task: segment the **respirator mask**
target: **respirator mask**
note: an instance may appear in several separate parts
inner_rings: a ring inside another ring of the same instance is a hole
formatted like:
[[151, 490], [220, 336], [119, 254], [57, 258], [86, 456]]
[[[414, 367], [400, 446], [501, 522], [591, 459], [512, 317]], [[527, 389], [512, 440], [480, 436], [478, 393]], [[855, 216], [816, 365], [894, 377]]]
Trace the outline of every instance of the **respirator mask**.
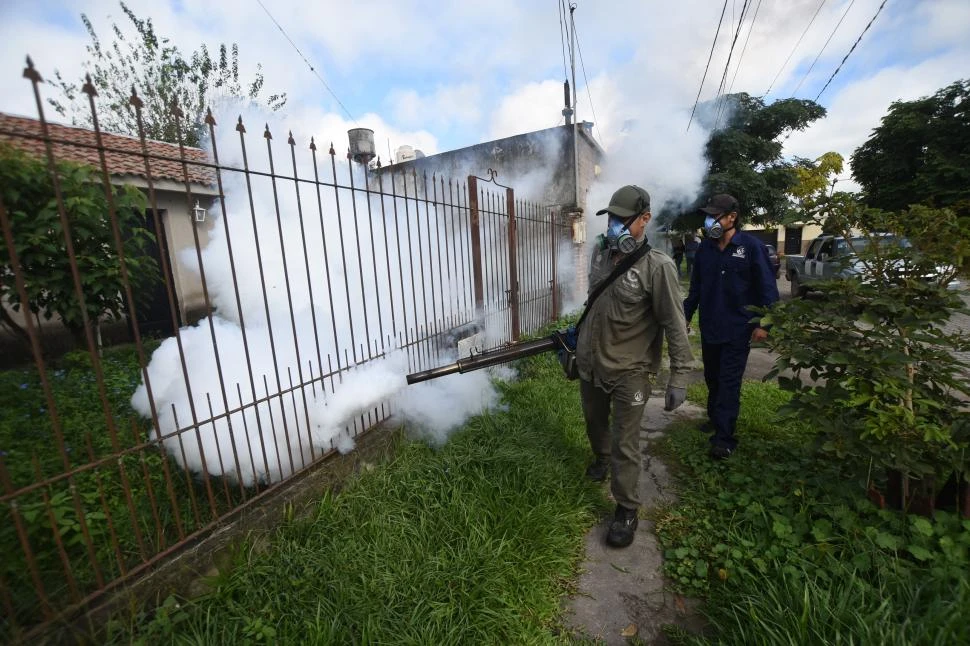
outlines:
[[717, 218], [709, 215], [705, 218], [703, 228], [707, 237], [713, 239], [720, 239], [724, 233], [724, 228], [720, 221], [723, 216], [723, 214]]
[[621, 219], [615, 216], [610, 215], [605, 241], [605, 246], [624, 254], [630, 253], [636, 249], [638, 241], [630, 234], [626, 223]]

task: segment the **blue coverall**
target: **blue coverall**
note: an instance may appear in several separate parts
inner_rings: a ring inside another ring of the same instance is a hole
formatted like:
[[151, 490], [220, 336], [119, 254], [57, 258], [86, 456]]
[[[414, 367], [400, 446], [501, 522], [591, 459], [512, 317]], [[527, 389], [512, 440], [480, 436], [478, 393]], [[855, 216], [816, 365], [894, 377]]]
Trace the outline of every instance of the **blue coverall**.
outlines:
[[699, 306], [700, 328], [705, 381], [709, 392], [707, 406], [708, 417], [714, 428], [711, 444], [732, 450], [736, 448], [735, 428], [740, 406], [740, 388], [750, 349], [750, 337], [757, 324], [757, 314], [748, 309], [753, 306], [764, 307], [775, 303], [779, 297], [777, 287], [764, 244], [759, 239], [737, 230], [722, 251], [716, 240], [704, 239], [696, 253], [688, 297], [684, 301], [685, 316], [688, 323]]

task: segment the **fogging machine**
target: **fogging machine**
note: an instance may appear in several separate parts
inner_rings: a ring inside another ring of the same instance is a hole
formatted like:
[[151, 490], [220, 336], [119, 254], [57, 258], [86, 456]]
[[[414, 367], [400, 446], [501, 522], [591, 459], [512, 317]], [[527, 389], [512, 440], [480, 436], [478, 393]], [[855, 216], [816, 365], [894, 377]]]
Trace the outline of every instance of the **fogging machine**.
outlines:
[[575, 356], [574, 351], [575, 345], [574, 330], [561, 330], [555, 332], [547, 338], [513, 343], [503, 347], [485, 351], [461, 358], [457, 362], [406, 375], [407, 383], [413, 384], [457, 373], [465, 373], [509, 362], [517, 359], [552, 351], [559, 351], [560, 359], [568, 378], [575, 378]]

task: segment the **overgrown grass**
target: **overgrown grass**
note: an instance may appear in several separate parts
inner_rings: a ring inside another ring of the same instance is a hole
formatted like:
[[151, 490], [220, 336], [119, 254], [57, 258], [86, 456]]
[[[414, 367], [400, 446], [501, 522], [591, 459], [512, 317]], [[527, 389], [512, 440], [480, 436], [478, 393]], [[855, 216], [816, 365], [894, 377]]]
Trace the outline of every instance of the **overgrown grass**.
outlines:
[[[774, 385], [750, 382], [743, 387], [738, 452], [724, 463], [713, 463], [706, 457], [707, 437], [686, 427], [668, 434], [665, 449], [670, 460], [680, 466], [680, 502], [657, 513], [657, 530], [665, 550], [665, 569], [677, 588], [685, 593], [705, 597], [713, 644], [941, 644], [970, 643], [970, 521], [942, 511], [930, 519], [875, 508], [864, 495], [865, 467], [842, 463], [814, 452], [811, 424], [778, 424], [773, 414], [788, 396]], [[702, 403], [707, 395], [703, 385], [690, 388], [689, 397]], [[707, 643], [704, 638], [683, 637], [686, 643]]]
[[508, 408], [474, 418], [438, 450], [417, 441], [403, 445], [391, 463], [363, 473], [338, 495], [326, 495], [307, 518], [286, 518], [277, 530], [239, 546], [231, 563], [209, 582], [211, 592], [191, 600], [172, 598], [153, 615], [111, 624], [111, 638], [117, 642], [156, 643], [336, 643], [519, 644], [555, 642], [560, 600], [573, 584], [576, 565], [583, 555], [583, 535], [605, 505], [602, 489], [581, 477], [588, 451], [575, 384], [564, 381], [554, 355], [543, 355], [522, 362], [519, 382], [500, 385]]

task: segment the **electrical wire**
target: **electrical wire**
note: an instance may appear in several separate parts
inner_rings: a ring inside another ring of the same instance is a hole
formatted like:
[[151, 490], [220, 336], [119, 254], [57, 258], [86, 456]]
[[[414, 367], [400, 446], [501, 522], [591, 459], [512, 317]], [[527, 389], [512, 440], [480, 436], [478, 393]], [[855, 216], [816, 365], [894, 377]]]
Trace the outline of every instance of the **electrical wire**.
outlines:
[[731, 94], [746, 51], [750, 37], [752, 32], [761, 6], [762, 0], [758, 0], [758, 3], [751, 21], [749, 28], [742, 50], [741, 54], [739, 57], [735, 72], [728, 90], [727, 94]]
[[750, 0], [745, 0], [737, 28], [729, 50], [729, 53], [718, 91], [716, 102], [717, 107], [714, 125], [714, 130], [716, 130], [720, 120], [722, 113], [727, 102], [726, 96], [723, 92], [726, 85], [726, 80], [735, 46], [741, 30], [742, 24], [748, 8]]
[[816, 57], [791, 94], [792, 99], [796, 94], [813, 69], [843, 22], [847, 14], [854, 4], [855, 0], [851, 0], [851, 1]]
[[561, 44], [564, 72], [564, 79], [568, 79], [568, 67], [567, 63], [565, 39], [564, 6], [564, 0], [558, 0], [559, 19]]
[[687, 127], [688, 132], [694, 116], [710, 65], [713, 56], [714, 50], [726, 10], [728, 0], [724, 0], [724, 2], [709, 56], [698, 92], [691, 113]]
[[821, 1], [812, 18], [794, 46], [783, 64], [776, 74], [762, 98], [767, 97], [770, 93], [776, 82], [788, 64], [798, 47], [809, 30], [825, 4], [826, 0], [821, 0]]
[[355, 125], [359, 125], [353, 116], [340, 100], [335, 93], [319, 74], [314, 67], [265, 6], [261, 0], [255, 0], [306, 64], [309, 68], [320, 81], [348, 117]]
[[833, 73], [815, 98], [816, 102], [832, 81], [841, 69], [843, 65], [855, 49], [865, 34], [869, 29], [875, 20], [881, 12], [887, 1], [888, 0], [883, 0], [873, 17], [866, 26], [849, 51], [842, 60], [839, 65]]
[[582, 55], [579, 36], [575, 29], [575, 25], [573, 21], [573, 31], [575, 35], [577, 50], [579, 54], [581, 63], [581, 67], [590, 105], [591, 113], [593, 117], [593, 121], [594, 127], [597, 131], [601, 142], [603, 141], [601, 132], [599, 130], [598, 125], [598, 121], [596, 117], [590, 90], [590, 85], [586, 75], [584, 63]]

